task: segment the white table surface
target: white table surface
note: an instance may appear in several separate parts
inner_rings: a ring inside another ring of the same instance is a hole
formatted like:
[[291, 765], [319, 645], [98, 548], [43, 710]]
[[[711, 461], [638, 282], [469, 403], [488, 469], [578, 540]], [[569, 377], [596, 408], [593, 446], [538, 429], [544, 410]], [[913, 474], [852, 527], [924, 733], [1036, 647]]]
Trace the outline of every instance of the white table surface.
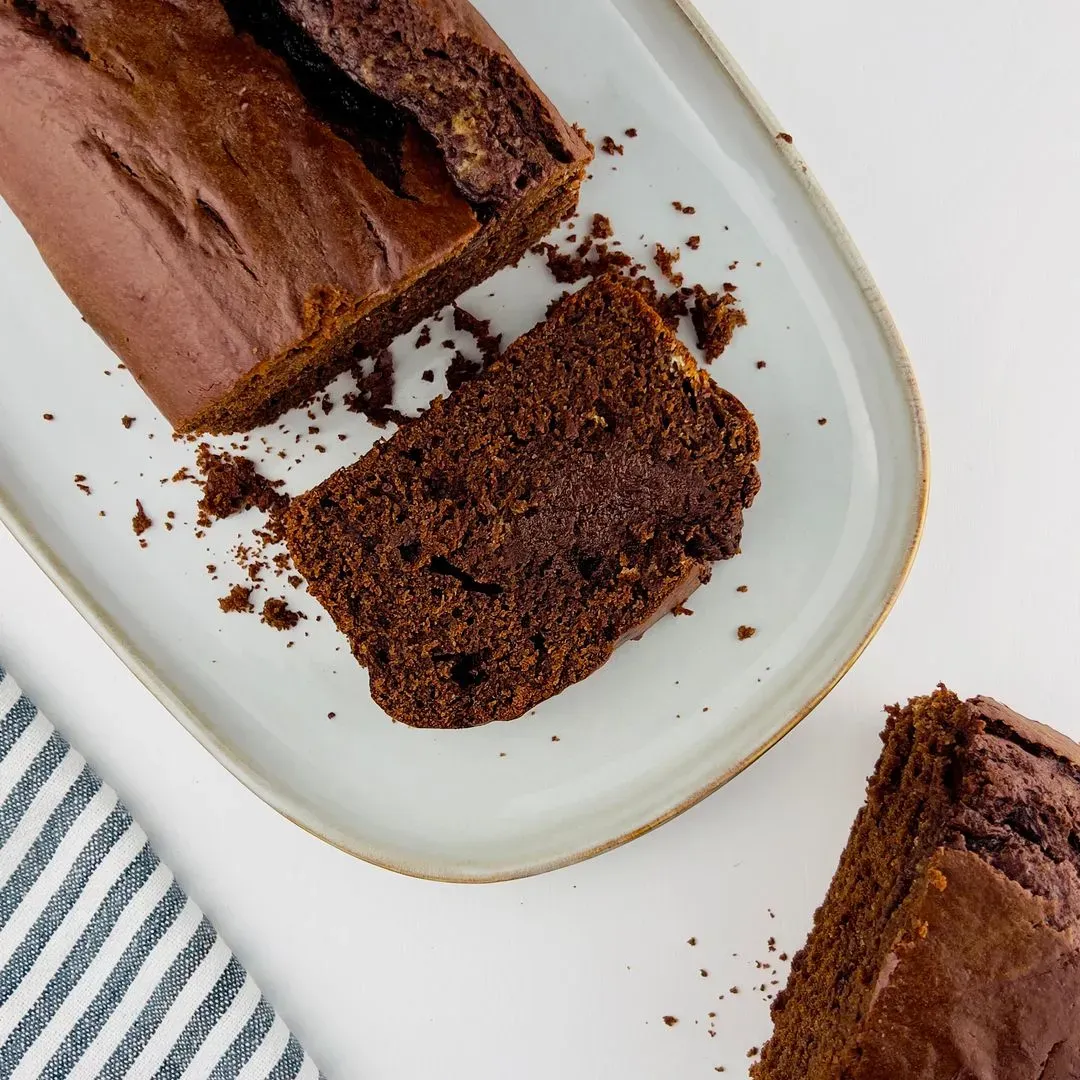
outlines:
[[[700, 1], [702, 8], [795, 139], [845, 220], [884, 292], [916, 363], [930, 423], [934, 481], [924, 547], [896, 611], [858, 664], [822, 706], [761, 762], [683, 817], [617, 852], [541, 878], [495, 886], [446, 886], [407, 880], [355, 861], [285, 822], [232, 779], [134, 679], [0, 528], [0, 658], [122, 795], [193, 896], [200, 902], [331, 1077], [377, 1080], [567, 1080], [683, 1078], [746, 1073], [745, 1050], [768, 1032], [767, 1005], [751, 988], [771, 934], [789, 951], [800, 943], [826, 886], [877, 752], [881, 703], [926, 691], [942, 679], [963, 695], [984, 691], [1080, 738], [1080, 511], [1076, 507], [1080, 466], [1080, 260], [1077, 256], [1080, 84], [1075, 58], [1080, 8], [1070, 3], [1005, 0], [915, 0], [903, 6], [844, 0]], [[707, 1038], [705, 1011], [714, 1009], [723, 1038]], [[732, 983], [745, 992], [713, 1005]]]

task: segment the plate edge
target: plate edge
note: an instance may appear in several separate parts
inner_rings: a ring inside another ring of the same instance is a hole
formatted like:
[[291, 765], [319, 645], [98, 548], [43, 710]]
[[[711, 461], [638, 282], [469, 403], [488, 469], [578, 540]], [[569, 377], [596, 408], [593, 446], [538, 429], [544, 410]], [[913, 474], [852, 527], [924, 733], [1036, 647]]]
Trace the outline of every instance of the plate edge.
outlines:
[[311, 835], [365, 862], [411, 877], [454, 884], [494, 883], [537, 875], [590, 859], [638, 838], [687, 811], [759, 759], [807, 717], [849, 671], [887, 618], [906, 582], [921, 542], [929, 498], [930, 462], [926, 420], [914, 372], [906, 348], [879, 289], [849, 233], [826, 194], [792, 143], [778, 136], [783, 130], [771, 109], [691, 0], [667, 0], [694, 28], [716, 58], [722, 70], [773, 139], [774, 145], [808, 196], [863, 295], [885, 341], [891, 361], [907, 390], [907, 401], [918, 446], [919, 488], [913, 512], [913, 529], [904, 559], [878, 614], [857, 646], [824, 685], [782, 726], [750, 754], [668, 810], [639, 827], [590, 848], [537, 864], [494, 873], [432, 872], [421, 867], [395, 864], [358, 851], [292, 816], [285, 799], [248, 766], [241, 751], [214, 733], [208, 721], [181, 697], [119, 628], [66, 566], [24, 520], [0, 482], [0, 519], [22, 548], [129, 671], [226, 770], [284, 818]]

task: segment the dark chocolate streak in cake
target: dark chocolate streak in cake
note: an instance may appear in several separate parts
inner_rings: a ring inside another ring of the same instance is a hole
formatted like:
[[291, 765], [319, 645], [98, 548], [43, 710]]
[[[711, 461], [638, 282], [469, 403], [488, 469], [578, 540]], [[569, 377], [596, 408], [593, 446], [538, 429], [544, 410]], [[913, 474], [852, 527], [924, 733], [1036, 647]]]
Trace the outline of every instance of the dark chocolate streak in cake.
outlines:
[[286, 15], [279, 0], [222, 0], [236, 31], [250, 33], [260, 45], [284, 59], [309, 105], [332, 130], [356, 149], [371, 172], [399, 197], [409, 198], [402, 184], [401, 149], [407, 118], [402, 112], [366, 89], [334, 64], [318, 47], [309, 35]]
[[1046, 747], [1028, 742], [1001, 719], [1000, 706], [988, 699], [975, 699], [971, 704], [985, 722], [985, 730], [974, 733], [959, 758], [953, 782], [956, 806], [951, 819], [949, 845], [972, 851], [1020, 885], [1050, 902], [1050, 922], [1061, 929], [1080, 917], [1080, 766], [1054, 754]]
[[550, 174], [553, 164], [573, 161], [577, 139], [519, 65], [509, 62], [499, 40], [471, 5], [457, 0], [275, 0], [345, 72], [383, 98], [410, 112], [437, 142], [460, 189], [477, 204], [499, 209]]

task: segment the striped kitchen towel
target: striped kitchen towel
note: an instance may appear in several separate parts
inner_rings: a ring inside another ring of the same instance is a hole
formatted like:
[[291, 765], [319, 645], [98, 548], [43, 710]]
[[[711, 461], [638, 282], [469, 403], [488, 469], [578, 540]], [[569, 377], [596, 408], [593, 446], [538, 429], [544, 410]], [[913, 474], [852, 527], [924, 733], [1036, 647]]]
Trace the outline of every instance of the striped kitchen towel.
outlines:
[[317, 1080], [318, 1070], [204, 916], [154, 854], [145, 835], [118, 799], [0, 668], [0, 1077], [22, 1080], [53, 1078], [259, 1078]]

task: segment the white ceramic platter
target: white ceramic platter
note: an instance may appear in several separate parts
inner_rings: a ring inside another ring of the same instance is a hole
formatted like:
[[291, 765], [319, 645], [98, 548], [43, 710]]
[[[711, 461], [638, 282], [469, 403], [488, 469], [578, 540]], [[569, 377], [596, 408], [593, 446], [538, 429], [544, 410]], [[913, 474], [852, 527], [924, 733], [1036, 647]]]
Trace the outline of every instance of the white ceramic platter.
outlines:
[[[641, 255], [654, 240], [683, 247], [681, 270], [710, 287], [734, 281], [750, 321], [712, 371], [756, 413], [763, 443], [761, 495], [747, 518], [742, 557], [717, 567], [712, 583], [692, 598], [693, 618], [666, 618], [640, 642], [624, 646], [602, 671], [516, 722], [461, 732], [420, 732], [392, 723], [371, 703], [366, 678], [312, 599], [270, 576], [254, 600], [282, 594], [309, 616], [294, 633], [277, 633], [251, 616], [222, 614], [215, 600], [244, 577], [228, 553], [259, 519], [220, 521], [199, 541], [193, 534], [194, 487], [158, 482], [192, 460], [192, 447], [171, 440], [168, 427], [62, 294], [9, 210], [0, 204], [0, 504], [7, 525], [123, 660], [225, 766], [285, 816], [362, 858], [411, 874], [451, 880], [489, 880], [537, 873], [603, 851], [681, 812], [755, 759], [809, 711], [851, 664], [888, 611], [914, 555], [928, 491], [926, 449], [917, 392], [895, 330], [858, 256], [797, 154], [722, 48], [696, 31], [694, 13], [665, 0], [480, 0], [480, 7], [568, 117], [582, 121], [596, 142], [609, 133], [626, 147], [623, 157], [598, 153], [581, 209], [609, 214], [628, 251]], [[300, 411], [263, 433], [272, 446], [264, 467], [298, 493], [368, 448], [378, 433], [341, 407], [312, 421]], [[493, 320], [508, 340], [535, 323], [559, 288], [532, 256], [466, 297], [464, 306]], [[449, 319], [433, 325], [434, 344], [422, 353], [399, 342], [399, 405], [416, 399], [423, 368], [446, 364], [440, 341], [454, 336]], [[138, 497], [155, 523], [141, 550], [129, 524]], [[673, 199], [697, 208], [692, 217], [673, 210]], [[737, 640], [740, 624], [758, 628], [750, 640]], [[703, 237], [696, 253], [684, 245], [690, 233]], [[84, 473], [90, 496], [72, 482]]]

